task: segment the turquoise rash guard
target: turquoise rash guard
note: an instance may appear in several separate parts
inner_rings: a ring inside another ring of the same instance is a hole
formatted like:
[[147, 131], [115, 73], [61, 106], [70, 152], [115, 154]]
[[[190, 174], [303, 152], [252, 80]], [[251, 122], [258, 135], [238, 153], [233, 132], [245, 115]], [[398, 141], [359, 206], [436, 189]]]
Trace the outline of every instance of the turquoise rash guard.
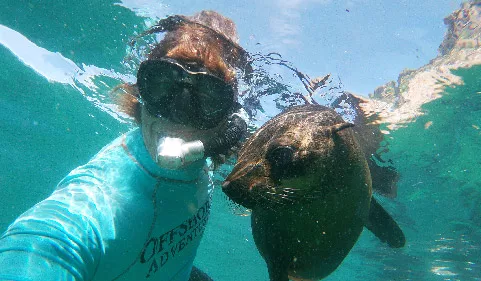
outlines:
[[206, 168], [205, 159], [195, 162], [181, 170], [168, 170], [159, 168], [150, 156], [144, 144], [141, 129], [135, 129], [115, 140], [104, 148], [86, 164], [75, 169], [60, 182], [53, 194], [24, 213], [14, 221], [0, 239], [0, 280], [12, 280], [51, 281], [75, 280], [80, 281], [137, 280], [189, 280], [194, 258], [210, 214], [210, 203], [213, 186]]

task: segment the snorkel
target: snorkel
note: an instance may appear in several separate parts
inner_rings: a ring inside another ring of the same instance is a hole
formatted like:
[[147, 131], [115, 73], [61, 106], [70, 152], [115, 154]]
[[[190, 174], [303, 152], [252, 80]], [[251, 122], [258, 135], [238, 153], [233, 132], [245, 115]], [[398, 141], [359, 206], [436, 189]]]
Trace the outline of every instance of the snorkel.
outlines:
[[156, 163], [161, 167], [169, 169], [178, 169], [196, 161], [203, 159], [205, 157], [211, 157], [219, 154], [223, 154], [229, 149], [236, 145], [245, 136], [247, 129], [246, 119], [248, 116], [244, 109], [239, 109], [238, 111], [229, 116], [226, 127], [222, 134], [213, 134], [209, 137], [200, 137], [201, 139], [187, 142], [180, 138], [166, 137], [161, 137], [158, 142], [156, 153]]
[[[225, 154], [229, 149], [238, 144], [240, 140], [244, 137], [247, 130], [246, 118], [248, 118], [246, 111], [240, 108], [229, 116], [225, 122], [216, 128], [204, 131], [198, 129], [197, 133], [185, 132], [186, 127], [182, 125], [173, 123], [165, 119], [157, 123], [155, 129], [146, 128], [145, 130], [149, 130], [147, 138], [151, 139], [152, 143], [148, 146], [155, 148], [152, 152], [155, 156], [154, 159], [158, 166], [166, 169], [175, 170], [183, 168], [196, 161], [221, 154]], [[149, 118], [158, 118], [152, 116]]]
[[199, 140], [196, 141], [186, 142], [180, 138], [162, 137], [158, 142], [156, 154], [156, 162], [160, 167], [168, 169], [176, 170], [191, 163], [204, 158], [204, 148], [203, 143]]

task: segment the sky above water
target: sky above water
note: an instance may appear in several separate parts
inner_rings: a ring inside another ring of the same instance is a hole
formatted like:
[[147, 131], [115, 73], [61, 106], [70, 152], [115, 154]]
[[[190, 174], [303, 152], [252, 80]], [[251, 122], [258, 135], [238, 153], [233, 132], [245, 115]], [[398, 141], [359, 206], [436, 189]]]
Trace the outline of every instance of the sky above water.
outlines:
[[[341, 89], [363, 95], [371, 93], [379, 86], [396, 79], [405, 68], [416, 69], [426, 64], [438, 55], [438, 48], [447, 30], [443, 19], [459, 7], [462, 0], [424, 0], [420, 1], [408, 0], [391, 1], [369, 0], [275, 0], [255, 1], [251, 0], [235, 1], [216, 0], [202, 1], [186, 0], [182, 1], [152, 0], [121, 0], [115, 4], [132, 10], [139, 16], [144, 18], [147, 26], [153, 25], [155, 21], [168, 15], [177, 14], [190, 15], [204, 9], [215, 10], [233, 19], [237, 25], [241, 45], [252, 53], [259, 52], [266, 54], [272, 52], [279, 53], [305, 74], [314, 77], [330, 74], [335, 85], [342, 85]], [[9, 49], [21, 60], [49, 80], [65, 83], [65, 79], [70, 81], [83, 79], [67, 73], [90, 73], [85, 77], [92, 77], [101, 72], [109, 72], [105, 67], [101, 69], [84, 61], [68, 61], [69, 53], [58, 53], [53, 50], [43, 49], [42, 41], [27, 37], [23, 38], [22, 30], [15, 30], [15, 24], [0, 25], [0, 43]], [[133, 31], [129, 19], [110, 15], [99, 18], [90, 18], [94, 21], [104, 21], [108, 26], [114, 21], [124, 24], [127, 30]], [[284, 69], [274, 69], [284, 76], [288, 83], [296, 87], [293, 91], [303, 88], [300, 82]], [[69, 5], [59, 7], [43, 8], [53, 18], [63, 18], [58, 13], [75, 12], [63, 10]], [[38, 64], [39, 53], [48, 53], [48, 58], [57, 57], [54, 61], [63, 61], [60, 67], [53, 65], [51, 60]], [[125, 73], [112, 73], [107, 76], [133, 82], [135, 74]], [[85, 7], [107, 10], [108, 1], [99, 6], [96, 2], [87, 2]], [[49, 40], [54, 40], [56, 35], [63, 37], [54, 30], [50, 30]], [[30, 2], [25, 7], [37, 9], [41, 3]], [[119, 46], [110, 44], [110, 48], [125, 48], [125, 42], [117, 42]], [[52, 78], [53, 73], [66, 73], [68, 77]], [[7, 1], [6, 9], [16, 6], [20, 6]], [[82, 37], [95, 35], [86, 30]], [[68, 27], [52, 25], [51, 29]], [[76, 17], [85, 17], [80, 10]], [[102, 35], [96, 34], [101, 39], [111, 34]], [[124, 37], [131, 37], [136, 34], [123, 34]], [[70, 50], [71, 54], [82, 50]], [[91, 88], [85, 81], [79, 81]], [[65, 40], [78, 40], [74, 37]], [[112, 62], [105, 62], [108, 67]], [[74, 22], [69, 24], [82, 24]]]
[[460, 7], [461, 0], [424, 0], [420, 1], [408, 0], [391, 1], [369, 0], [308, 0], [222, 1], [218, 0], [202, 1], [175, 1], [123, 0], [120, 5], [131, 8], [141, 15], [152, 17], [162, 17], [168, 14], [191, 14], [202, 9], [214, 9], [233, 19], [237, 24], [241, 45], [250, 51], [279, 52], [286, 59], [292, 62], [302, 71], [313, 77], [331, 73], [333, 77], [339, 77], [346, 90], [365, 95], [372, 93], [375, 88], [397, 78], [399, 73], [406, 68], [417, 68], [425, 64], [438, 55], [438, 48], [447, 29], [442, 19]]

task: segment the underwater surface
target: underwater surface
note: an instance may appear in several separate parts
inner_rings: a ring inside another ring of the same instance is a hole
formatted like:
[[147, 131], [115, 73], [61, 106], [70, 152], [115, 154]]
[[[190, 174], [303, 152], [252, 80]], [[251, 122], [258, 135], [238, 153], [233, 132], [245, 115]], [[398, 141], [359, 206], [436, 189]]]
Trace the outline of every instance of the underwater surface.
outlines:
[[[224, 7], [225, 14], [241, 25], [233, 15], [249, 11], [244, 5], [236, 4], [227, 8], [210, 2], [189, 7], [187, 2], [171, 6], [147, 1], [138, 1], [145, 9], [139, 12], [125, 1], [122, 5], [112, 1], [58, 1], [48, 5], [39, 1], [16, 1], [0, 0], [3, 12], [0, 18], [0, 158], [0, 232], [4, 230], [21, 213], [50, 194], [59, 181], [72, 169], [87, 162], [99, 149], [134, 126], [125, 117], [117, 113], [107, 93], [120, 82], [135, 81], [134, 69], [129, 62], [129, 40], [152, 23], [148, 8], [157, 9], [156, 16], [176, 12], [190, 15], [201, 8]], [[325, 280], [481, 280], [481, 65], [455, 71], [465, 84], [454, 86], [446, 85], [442, 97], [424, 105], [422, 109], [424, 114], [411, 123], [386, 135], [384, 144], [388, 149], [382, 153], [383, 160], [390, 160], [400, 175], [397, 199], [375, 196], [401, 226], [408, 240], [403, 249], [392, 249], [383, 244], [368, 231], [364, 231], [355, 247], [338, 269]], [[210, 219], [196, 259], [195, 264], [206, 272], [215, 280], [268, 280], [267, 269], [254, 244], [250, 226], [250, 217], [237, 214], [235, 208], [220, 190], [219, 183], [231, 167], [225, 166], [216, 175], [216, 186]], [[316, 76], [329, 72], [321, 67], [305, 67]], [[444, 9], [445, 15], [457, 7], [457, 3]], [[250, 44], [244, 44], [241, 35], [241, 44], [249, 51]], [[296, 57], [292, 55], [289, 60], [296, 64]], [[276, 115], [274, 111], [265, 116]]]

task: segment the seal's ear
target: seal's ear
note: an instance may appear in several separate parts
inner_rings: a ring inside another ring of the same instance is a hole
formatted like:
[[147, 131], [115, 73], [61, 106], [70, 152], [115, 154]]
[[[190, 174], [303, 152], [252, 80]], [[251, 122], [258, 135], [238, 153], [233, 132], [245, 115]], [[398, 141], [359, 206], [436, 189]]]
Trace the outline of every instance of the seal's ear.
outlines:
[[344, 129], [354, 127], [355, 125], [351, 123], [344, 122], [342, 123], [337, 124], [330, 126], [322, 127], [322, 130], [317, 132], [314, 132], [313, 134], [314, 138], [321, 136], [330, 137], [334, 134]]
[[390, 247], [395, 248], [399, 248], [404, 246], [405, 242], [405, 237], [402, 231], [398, 225], [394, 220], [378, 202], [372, 197], [371, 202], [368, 220], [364, 225], [379, 238], [383, 242], [387, 242]]

